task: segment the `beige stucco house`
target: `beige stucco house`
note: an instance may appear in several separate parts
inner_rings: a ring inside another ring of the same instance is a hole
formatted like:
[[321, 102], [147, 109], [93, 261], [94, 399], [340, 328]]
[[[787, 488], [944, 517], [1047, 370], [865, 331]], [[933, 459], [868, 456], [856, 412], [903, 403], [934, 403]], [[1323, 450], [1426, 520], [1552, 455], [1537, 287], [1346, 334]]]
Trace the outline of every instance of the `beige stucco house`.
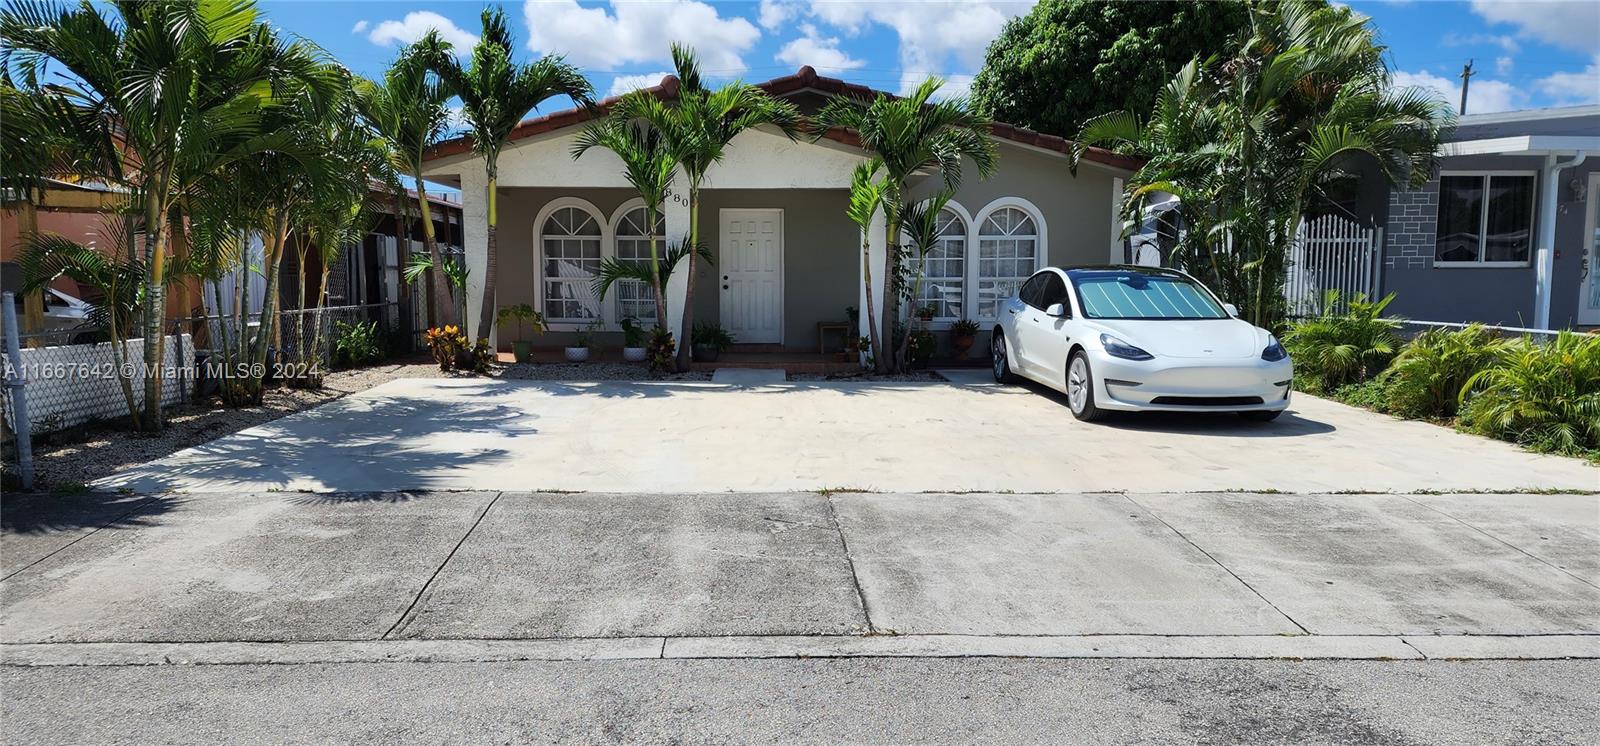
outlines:
[[[741, 133], [709, 175], [702, 196], [700, 236], [715, 258], [713, 267], [702, 264], [695, 295], [695, 320], [719, 322], [741, 342], [815, 351], [820, 322], [844, 322], [848, 306], [864, 306], [860, 230], [845, 215], [852, 169], [866, 157], [851, 132], [836, 131], [814, 143], [790, 141], [776, 130]], [[648, 256], [643, 203], [623, 179], [621, 162], [608, 151], [593, 150], [574, 161], [571, 144], [593, 114], [576, 108], [528, 120], [518, 126], [499, 163], [498, 306], [528, 302], [543, 312], [555, 333], [597, 323], [611, 331], [628, 315], [650, 323], [654, 307], [643, 287], [617, 287], [602, 301], [594, 296], [589, 281], [605, 257], [640, 260]], [[989, 327], [1001, 299], [1040, 266], [1103, 263], [1122, 257], [1115, 209], [1122, 182], [1139, 163], [1106, 151], [1090, 150], [1075, 175], [1069, 167], [1069, 141], [1000, 123], [991, 129], [999, 151], [998, 170], [984, 181], [971, 169], [945, 214], [945, 242], [929, 260], [922, 304], [936, 307], [936, 329], [964, 317]], [[425, 170], [429, 179], [462, 188], [470, 309], [480, 304], [485, 260], [486, 181], [481, 163], [464, 140], [451, 140], [432, 150]], [[760, 85], [771, 95], [790, 99], [805, 113], [815, 112], [832, 96], [876, 96], [874, 90], [821, 76], [808, 67]], [[682, 186], [666, 203], [657, 236], [676, 239], [688, 234], [689, 212]], [[678, 271], [667, 288], [670, 329], [680, 321], [687, 279]], [[874, 267], [882, 267], [882, 225], [870, 232]], [[496, 329], [493, 338], [502, 349], [516, 338], [516, 329]], [[675, 96], [677, 81], [669, 76], [652, 93]], [[929, 194], [937, 188], [937, 175], [912, 188]]]

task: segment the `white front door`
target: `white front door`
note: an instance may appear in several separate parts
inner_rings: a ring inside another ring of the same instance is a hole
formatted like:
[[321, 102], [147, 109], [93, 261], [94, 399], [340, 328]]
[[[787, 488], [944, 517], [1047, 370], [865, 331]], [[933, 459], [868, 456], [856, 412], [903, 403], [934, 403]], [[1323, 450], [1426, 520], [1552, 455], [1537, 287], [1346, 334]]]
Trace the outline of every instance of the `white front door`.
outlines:
[[1578, 307], [1578, 323], [1585, 326], [1600, 325], [1600, 173], [1590, 173], [1588, 183], [1585, 222], [1585, 231], [1582, 237], [1584, 256], [1582, 262], [1583, 274], [1579, 284], [1580, 295]]
[[779, 209], [721, 209], [720, 214], [720, 241], [719, 262], [721, 324], [740, 343], [781, 343], [783, 315], [783, 211]]

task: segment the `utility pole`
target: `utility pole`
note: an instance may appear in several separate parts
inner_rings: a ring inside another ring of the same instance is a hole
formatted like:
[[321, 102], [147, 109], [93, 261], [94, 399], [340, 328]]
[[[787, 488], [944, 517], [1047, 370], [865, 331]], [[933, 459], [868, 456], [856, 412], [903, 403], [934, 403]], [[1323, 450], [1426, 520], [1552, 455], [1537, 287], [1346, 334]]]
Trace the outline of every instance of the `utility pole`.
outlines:
[[1471, 58], [1465, 65], [1459, 77], [1462, 81], [1460, 102], [1458, 115], [1465, 115], [1467, 106], [1467, 99], [1470, 82], [1470, 78], [1475, 74], [1473, 70], [1473, 60]]

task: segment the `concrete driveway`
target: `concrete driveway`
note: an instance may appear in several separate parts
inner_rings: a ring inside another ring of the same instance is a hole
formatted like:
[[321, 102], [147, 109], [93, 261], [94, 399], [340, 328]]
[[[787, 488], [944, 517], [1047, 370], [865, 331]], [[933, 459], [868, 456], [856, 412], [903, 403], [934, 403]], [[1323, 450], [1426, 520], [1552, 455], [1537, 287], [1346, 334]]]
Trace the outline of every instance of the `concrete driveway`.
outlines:
[[113, 475], [95, 484], [145, 493], [290, 490], [346, 492], [417, 490], [611, 491], [637, 493], [862, 490], [912, 492], [1196, 492], [1201, 491], [1382, 492], [1600, 489], [1600, 471], [1576, 460], [1529, 454], [1509, 445], [1418, 422], [1405, 422], [1307, 396], [1297, 396], [1291, 412], [1270, 425], [1248, 424], [1230, 415], [1143, 415], [1090, 426], [1075, 421], [1060, 398], [1034, 387], [941, 383], [790, 383], [750, 386], [703, 383], [563, 383], [478, 379], [413, 379], [397, 381]]

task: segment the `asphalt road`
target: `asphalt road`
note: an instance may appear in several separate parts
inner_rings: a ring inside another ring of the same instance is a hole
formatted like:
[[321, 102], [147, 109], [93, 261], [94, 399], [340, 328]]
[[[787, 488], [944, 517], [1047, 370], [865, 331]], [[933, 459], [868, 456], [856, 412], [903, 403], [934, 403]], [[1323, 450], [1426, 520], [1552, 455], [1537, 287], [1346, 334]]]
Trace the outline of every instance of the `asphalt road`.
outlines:
[[210, 742], [467, 743], [551, 742], [832, 743], [1019, 743], [1552, 744], [1600, 742], [1600, 661], [1449, 662], [956, 659], [863, 659], [74, 667], [0, 669], [4, 693], [0, 739], [9, 744]]

